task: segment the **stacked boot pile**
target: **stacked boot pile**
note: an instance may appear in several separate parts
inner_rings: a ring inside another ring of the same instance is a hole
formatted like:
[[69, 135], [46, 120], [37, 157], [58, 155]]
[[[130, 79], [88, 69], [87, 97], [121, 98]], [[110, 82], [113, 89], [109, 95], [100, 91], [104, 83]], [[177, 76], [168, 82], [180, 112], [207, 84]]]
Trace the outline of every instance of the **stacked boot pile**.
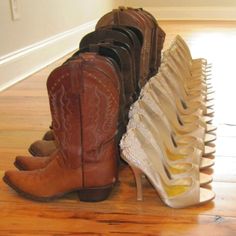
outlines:
[[142, 86], [158, 71], [165, 34], [152, 15], [141, 9], [127, 9], [122, 7], [103, 16], [96, 25], [96, 30], [85, 36], [80, 43], [80, 49], [71, 57], [49, 75], [47, 85], [52, 121], [50, 131], [46, 133], [43, 140], [38, 141], [30, 146], [29, 150], [32, 155], [37, 157], [17, 156], [14, 164], [20, 170], [11, 170], [6, 172], [3, 180], [17, 192], [27, 198], [40, 201], [49, 201], [76, 190], [81, 201], [100, 201], [107, 198], [118, 178], [118, 164], [119, 155], [118, 144], [127, 127], [129, 108], [138, 97]]
[[[149, 13], [142, 9], [126, 9], [122, 7], [106, 14], [99, 20], [96, 26], [96, 30], [86, 35], [80, 42], [80, 50], [75, 53], [72, 57], [73, 57], [85, 52], [93, 52], [103, 56], [108, 57], [116, 62], [121, 72], [121, 79], [120, 84], [122, 92], [121, 95], [121, 119], [118, 130], [119, 130], [119, 138], [124, 131], [125, 131], [128, 119], [128, 113], [130, 106], [137, 98], [143, 85], [155, 74], [156, 74], [160, 65], [161, 55], [161, 51], [163, 47], [165, 36], [164, 32], [157, 23], [154, 17]], [[29, 148], [29, 152], [34, 156], [48, 156], [56, 150], [56, 143], [54, 142], [53, 131], [51, 130], [46, 133], [42, 140], [39, 140], [33, 143]]]
[[132, 106], [129, 113], [130, 118], [126, 133], [123, 137], [120, 144], [122, 158], [129, 164], [133, 171], [135, 177], [137, 188], [137, 199], [142, 201], [142, 175], [146, 175], [164, 203], [169, 206], [175, 208], [180, 208], [208, 202], [214, 198], [215, 194], [204, 186], [212, 181], [212, 176], [202, 173], [202, 170], [210, 167], [214, 164], [213, 155], [215, 151], [213, 142], [216, 138], [214, 131], [217, 129], [212, 124], [213, 109], [211, 85], [209, 75], [210, 67], [205, 59], [192, 59], [189, 49], [184, 40], [179, 36], [177, 36], [168, 50], [164, 52], [164, 57], [158, 74], [152, 77], [145, 85], [142, 89], [139, 98]]

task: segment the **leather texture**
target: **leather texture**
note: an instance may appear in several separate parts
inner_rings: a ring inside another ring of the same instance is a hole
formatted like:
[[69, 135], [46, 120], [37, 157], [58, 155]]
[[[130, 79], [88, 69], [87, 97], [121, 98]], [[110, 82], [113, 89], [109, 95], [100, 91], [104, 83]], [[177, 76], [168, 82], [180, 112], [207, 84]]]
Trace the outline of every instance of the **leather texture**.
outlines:
[[108, 13], [101, 17], [96, 26], [96, 29], [110, 25], [119, 25], [123, 26], [127, 25], [138, 28], [141, 33], [142, 31], [143, 39], [143, 43], [141, 51], [140, 68], [140, 82], [141, 88], [150, 77], [157, 73], [158, 69], [160, 65], [161, 55], [161, 51], [163, 47], [163, 43], [165, 38], [165, 34], [163, 30], [158, 26], [157, 22], [153, 16], [149, 13], [141, 8], [136, 9], [132, 8], [127, 8], [121, 7], [118, 9], [116, 9]]
[[128, 77], [129, 78], [125, 80], [125, 88], [128, 90], [124, 92], [129, 96], [128, 101], [131, 101], [130, 102], [129, 106], [133, 101], [132, 97], [134, 97], [136, 92], [137, 90], [138, 92], [138, 86], [135, 69], [135, 65], [134, 62], [135, 60], [133, 50], [134, 52], [134, 47], [131, 40], [128, 36], [121, 32], [113, 30], [105, 29], [100, 30], [94, 31], [88, 34], [83, 38], [82, 39], [80, 43], [80, 48], [87, 47], [91, 44], [95, 44], [104, 42], [112, 44], [119, 47], [119, 48], [126, 49], [126, 52], [122, 52], [128, 54], [123, 57], [124, 62], [122, 67], [126, 67], [126, 74], [129, 73]]
[[[118, 142], [123, 134], [126, 130], [126, 126], [128, 121], [128, 113], [129, 107], [133, 100], [132, 96], [127, 92], [125, 94], [124, 90], [125, 86], [127, 91], [127, 80], [128, 82], [130, 77], [130, 72], [129, 68], [130, 64], [129, 65], [130, 61], [127, 61], [128, 56], [126, 50], [117, 46], [114, 46], [109, 43], [105, 43], [101, 44], [90, 45], [90, 43], [88, 48], [82, 48], [75, 53], [66, 61], [63, 63], [65, 64], [78, 58], [80, 54], [85, 52], [96, 53], [100, 55], [96, 62], [96, 68], [109, 76], [113, 81], [115, 87], [120, 86], [120, 93], [119, 116], [117, 142]], [[56, 146], [54, 142], [50, 141], [38, 140], [32, 144], [29, 148], [29, 152], [34, 156], [48, 156], [56, 150]], [[115, 80], [113, 74], [118, 72], [120, 81]], [[129, 103], [126, 103], [126, 100], [130, 98]], [[23, 163], [24, 167], [26, 165]]]
[[113, 80], [100, 70], [96, 69], [97, 61], [102, 57], [93, 53], [84, 53], [75, 59], [64, 64], [53, 71], [48, 78], [47, 84], [54, 135], [58, 149], [50, 158], [52, 159], [45, 168], [31, 171], [6, 171], [4, 180], [18, 192], [22, 194], [26, 197], [41, 201], [48, 200], [58, 197], [68, 192], [90, 188], [102, 188], [113, 185], [117, 179], [117, 151], [116, 136], [119, 108], [119, 97], [120, 91], [118, 74], [113, 72]]

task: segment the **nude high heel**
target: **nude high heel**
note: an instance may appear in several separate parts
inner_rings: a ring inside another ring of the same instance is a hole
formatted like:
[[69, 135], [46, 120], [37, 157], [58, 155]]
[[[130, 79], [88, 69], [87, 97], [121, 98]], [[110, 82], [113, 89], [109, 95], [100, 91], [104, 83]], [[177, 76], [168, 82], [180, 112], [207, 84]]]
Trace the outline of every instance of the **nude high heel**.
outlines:
[[170, 48], [170, 50], [174, 49], [175, 50], [178, 52], [178, 59], [182, 62], [186, 69], [188, 69], [189, 73], [190, 75], [191, 73], [192, 80], [199, 80], [199, 79], [204, 83], [206, 84], [206, 77], [210, 76], [209, 75], [209, 71], [206, 72], [205, 68], [201, 67], [197, 68], [193, 68], [193, 66], [191, 62], [191, 60], [181, 46], [178, 41], [174, 40]]
[[175, 64], [170, 64], [172, 60], [170, 60], [161, 66], [160, 71], [165, 78], [169, 81], [169, 85], [171, 83], [179, 97], [187, 104], [189, 104], [187, 106], [191, 107], [194, 109], [200, 109], [203, 111], [203, 115], [209, 115], [213, 114], [213, 111], [209, 108], [208, 101], [206, 96], [200, 94], [196, 94], [194, 95], [189, 93], [186, 89], [182, 80], [183, 76], [179, 73], [177, 68]]
[[[175, 128], [177, 132], [182, 133], [191, 133], [197, 137], [201, 138], [205, 143], [213, 141], [216, 139], [214, 135], [209, 134], [205, 134], [205, 129], [198, 124], [187, 124], [183, 122], [183, 121], [172, 105], [165, 96], [161, 92], [158, 87], [153, 87], [153, 89], [149, 89], [150, 93], [152, 93], [155, 100], [166, 115], [168, 118], [173, 127]], [[144, 91], [147, 87], [148, 85], [142, 90]]]
[[158, 87], [158, 89], [162, 92], [172, 105], [172, 106], [175, 110], [181, 117], [186, 123], [198, 123], [203, 127], [205, 128], [206, 132], [211, 132], [217, 129], [213, 126], [206, 123], [202, 118], [202, 114], [201, 113], [198, 115], [190, 112], [192, 111], [188, 109], [183, 107], [183, 105], [176, 95], [172, 93], [172, 92], [161, 73], [159, 73], [154, 77], [149, 80], [150, 87], [151, 86]]
[[199, 72], [197, 75], [192, 72], [190, 68], [186, 59], [178, 47], [177, 47], [173, 50], [171, 50], [171, 55], [176, 62], [181, 64], [181, 67], [179, 64], [179, 68], [181, 71], [185, 76], [185, 82], [188, 87], [188, 89], [194, 92], [201, 92], [207, 95], [215, 93], [214, 92], [213, 87], [211, 83], [210, 82], [206, 82], [205, 75]]
[[[187, 163], [191, 163], [197, 165], [198, 169], [204, 169], [209, 167], [213, 165], [214, 163], [212, 160], [208, 159], [209, 160], [208, 164], [206, 161], [202, 160], [207, 158], [202, 158], [202, 151], [199, 149], [188, 146], [189, 147], [174, 147], [170, 143], [166, 141], [166, 136], [161, 132], [165, 131], [157, 124], [162, 121], [159, 117], [155, 116], [155, 124], [151, 119], [150, 109], [148, 113], [148, 108], [141, 100], [137, 103], [141, 104], [141, 102], [144, 106], [142, 109], [140, 106], [139, 112], [135, 114], [131, 118], [127, 128], [135, 128], [140, 129], [145, 136], [145, 138], [149, 140], [153, 147], [159, 146], [163, 152], [163, 156], [167, 165], [171, 166], [175, 165], [175, 173], [179, 167], [187, 172], [190, 168], [194, 172], [193, 167], [186, 166]], [[200, 181], [201, 185], [206, 184], [212, 181], [212, 179], [209, 175], [201, 174]], [[181, 166], [184, 162], [185, 164]]]
[[[169, 96], [174, 95], [173, 99], [177, 94], [176, 105], [180, 104], [179, 105], [179, 108], [182, 113], [188, 115], [193, 113], [197, 110], [201, 110], [201, 114], [200, 112], [199, 115], [203, 116], [203, 110], [204, 112], [208, 109], [206, 108], [211, 108], [215, 105], [214, 104], [212, 101], [208, 102], [201, 102], [203, 103], [197, 102], [199, 103], [195, 102], [194, 104], [187, 105], [186, 101], [185, 101], [179, 96], [177, 91], [175, 90], [178, 90], [178, 86], [176, 89], [176, 85], [173, 84], [172, 80], [173, 78], [169, 77], [161, 72], [156, 75], [162, 74], [160, 82], [162, 85], [162, 86], [166, 91], [166, 92]], [[154, 78], [156, 77], [155, 75]]]
[[212, 90], [212, 85], [208, 83], [206, 83], [205, 78], [205, 76], [201, 74], [197, 75], [193, 75], [191, 70], [192, 69], [188, 68], [188, 63], [186, 63], [186, 61], [184, 57], [184, 55], [182, 55], [178, 47], [174, 47], [174, 49], [168, 50], [170, 56], [176, 64], [178, 68], [183, 75], [185, 80], [185, 84], [190, 92], [193, 93], [201, 93], [206, 95], [209, 96], [209, 94], [213, 94], [215, 92]]
[[161, 73], [166, 82], [169, 86], [177, 98], [179, 98], [180, 102], [185, 108], [189, 110], [189, 113], [194, 113], [194, 112], [200, 115], [204, 114], [202, 112], [205, 108], [205, 104], [202, 99], [198, 98], [193, 98], [189, 96], [185, 88], [184, 88], [182, 80], [180, 76], [174, 71], [172, 66], [167, 62], [161, 65], [159, 74], [160, 73]]
[[137, 189], [137, 199], [142, 201], [142, 190], [141, 175], [144, 174], [150, 181], [153, 186], [157, 192], [162, 201], [168, 206], [174, 208], [181, 208], [205, 203], [210, 201], [214, 199], [215, 195], [212, 191], [200, 187], [199, 181], [192, 177], [191, 176], [178, 179], [170, 179], [160, 159], [161, 153], [156, 156], [154, 156], [150, 153], [148, 147], [147, 149], [148, 142], [141, 134], [138, 130], [134, 129], [129, 129], [122, 139], [120, 144], [121, 148], [121, 154], [123, 159], [128, 162], [134, 173], [136, 181]]
[[[176, 142], [175, 138], [176, 134], [172, 130], [168, 121], [164, 114], [161, 110], [152, 100], [147, 97], [149, 96], [144, 96], [133, 105], [130, 112], [130, 116], [131, 118], [129, 123], [128, 128], [133, 127], [138, 123], [136, 122], [132, 122], [135, 116], [139, 115], [139, 120], [142, 120], [143, 125], [146, 125], [148, 129], [152, 134], [156, 141], [159, 139], [159, 143], [163, 143], [163, 149], [165, 149], [169, 158], [173, 163], [190, 162], [198, 165], [200, 169], [204, 169], [210, 167], [214, 164], [213, 160], [206, 158], [202, 158], [202, 149], [198, 147], [197, 140], [192, 140], [188, 139], [189, 144], [184, 142], [180, 143]], [[196, 143], [193, 142], [196, 141]]]
[[[135, 114], [135, 116], [130, 120], [132, 124], [129, 125], [128, 128], [129, 129], [135, 128], [140, 134], [144, 139], [148, 140], [147, 147], [151, 155], [155, 156], [160, 152], [162, 153], [161, 157], [161, 161], [162, 161], [165, 168], [169, 174], [169, 176], [173, 179], [177, 179], [181, 177], [186, 177], [191, 176], [195, 178], [200, 181], [200, 185], [204, 185], [209, 183], [212, 181], [212, 177], [209, 175], [202, 173], [199, 172], [199, 166], [194, 163], [190, 162], [190, 158], [187, 157], [184, 162], [183, 160], [182, 162], [178, 160], [176, 161], [172, 159], [173, 160], [171, 160], [166, 152], [163, 142], [159, 133], [158, 134], [154, 136], [150, 129], [145, 121], [145, 117], [138, 115], [140, 114]], [[194, 153], [198, 155], [200, 154], [196, 153]], [[172, 157], [174, 156], [173, 154]]]
[[187, 89], [190, 94], [197, 94], [208, 95], [212, 93], [214, 93], [214, 91], [210, 91], [209, 86], [207, 85], [202, 77], [203, 76], [194, 77], [192, 76], [191, 71], [188, 70], [187, 65], [182, 61], [184, 60], [179, 53], [177, 49], [174, 49], [170, 50], [170, 49], [165, 52], [165, 58], [172, 58], [172, 60], [170, 60], [171, 64], [175, 64], [176, 65], [176, 69], [182, 74], [182, 78], [184, 85]]
[[[185, 126], [185, 128], [180, 124], [175, 112], [168, 108], [164, 103], [160, 101], [155, 92], [154, 89], [148, 89], [149, 84], [146, 84], [141, 93], [143, 95], [144, 93], [148, 93], [150, 94], [150, 98], [154, 101], [152, 105], [151, 106], [155, 107], [154, 104], [156, 104], [162, 109], [164, 113], [171, 125], [171, 126], [175, 132], [181, 136], [182, 135], [188, 135], [196, 137], [199, 141], [201, 146], [201, 150], [206, 154], [203, 155], [208, 155], [212, 154], [215, 150], [212, 148], [205, 146], [204, 143], [208, 143], [216, 138], [214, 136], [207, 134], [206, 136], [203, 128], [195, 126]], [[191, 129], [195, 127], [195, 130]]]
[[[169, 150], [170, 153], [175, 153], [179, 151], [183, 154], [183, 151], [177, 150], [181, 147], [185, 149], [184, 154], [186, 156], [186, 147], [190, 151], [187, 147], [191, 147], [192, 153], [188, 151], [188, 155], [193, 155], [195, 159], [198, 155], [199, 159], [201, 154], [197, 155], [192, 149], [194, 147], [201, 150], [203, 152], [204, 156], [213, 154], [216, 150], [214, 148], [205, 146], [202, 140], [198, 138], [192, 136], [184, 135], [180, 135], [176, 134], [173, 130], [169, 121], [166, 116], [159, 107], [150, 96], [143, 96], [142, 98], [133, 104], [130, 110], [129, 114], [130, 120], [136, 114], [140, 114], [146, 117], [150, 122], [150, 123], [154, 124], [154, 127], [149, 129], [155, 129], [159, 130], [161, 134], [161, 138]], [[206, 157], [201, 159], [200, 169], [208, 168], [214, 164], [214, 162]], [[191, 161], [195, 163], [199, 163], [199, 160]]]
[[211, 67], [211, 64], [208, 64], [206, 59], [205, 58], [201, 58], [193, 59], [191, 53], [187, 44], [183, 38], [179, 35], [177, 35], [174, 40], [179, 46], [185, 54], [186, 56], [186, 58], [188, 58], [192, 65], [192, 68], [195, 69], [200, 69], [206, 71], [204, 72], [208, 72]]
[[169, 78], [175, 81], [171, 83], [173, 83], [176, 88], [176, 85], [178, 90], [181, 94], [181, 95], [185, 97], [184, 101], [186, 101], [189, 103], [190, 107], [196, 107], [196, 106], [202, 109], [203, 110], [203, 114], [208, 116], [211, 115], [211, 117], [214, 113], [214, 110], [212, 110], [213, 102], [212, 104], [213, 98], [208, 96], [208, 95], [198, 92], [195, 91], [194, 93], [189, 91], [187, 87], [185, 85], [184, 79], [184, 75], [179, 70], [178, 66], [173, 62], [171, 58], [162, 66], [162, 67], [160, 71], [162, 70], [166, 77], [171, 77]]

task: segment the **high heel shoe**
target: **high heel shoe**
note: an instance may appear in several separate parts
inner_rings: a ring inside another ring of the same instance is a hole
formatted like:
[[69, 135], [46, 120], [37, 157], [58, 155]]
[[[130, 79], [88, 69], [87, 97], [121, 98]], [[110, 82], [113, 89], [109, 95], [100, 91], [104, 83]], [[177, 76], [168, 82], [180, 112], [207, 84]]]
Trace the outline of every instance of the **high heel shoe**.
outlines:
[[136, 102], [133, 105], [130, 111], [130, 121], [127, 128], [134, 127], [138, 122], [136, 121], [132, 122], [135, 116], [139, 115], [139, 120], [142, 120], [147, 127], [150, 131], [155, 139], [160, 141], [158, 142], [163, 144], [163, 148], [166, 151], [169, 158], [173, 163], [190, 162], [198, 165], [200, 169], [204, 169], [209, 167], [214, 164], [213, 160], [206, 158], [202, 158], [202, 150], [198, 148], [198, 144], [193, 142], [193, 140], [188, 139], [189, 143], [185, 143], [183, 142], [179, 144], [175, 139], [176, 134], [172, 130], [170, 125], [164, 113], [160, 110], [158, 106], [151, 101], [147, 96], [146, 96]]
[[[201, 153], [202, 154], [201, 150], [199, 149], [188, 146], [189, 147], [176, 147], [171, 149], [169, 145], [165, 145], [165, 135], [162, 134], [162, 130], [158, 130], [157, 125], [156, 125], [160, 119], [154, 120], [157, 122], [153, 123], [150, 119], [149, 114], [141, 111], [142, 114], [138, 113], [132, 116], [128, 125], [127, 129], [133, 128], [137, 128], [145, 137], [150, 143], [150, 149], [158, 146], [162, 152], [164, 160], [163, 161], [170, 169], [170, 174], [172, 169], [174, 173], [182, 174], [183, 170], [187, 174], [198, 171], [199, 173], [198, 169], [210, 167], [212, 164], [212, 160], [208, 159], [210, 164], [209, 166], [201, 166], [208, 163], [202, 163]], [[211, 176], [201, 173], [200, 174], [200, 184], [202, 185], [210, 183], [212, 180]], [[189, 165], [190, 163], [195, 165], [193, 166]], [[193, 174], [197, 176], [196, 173]], [[141, 99], [140, 102], [141, 104]], [[207, 158], [202, 158], [205, 159]]]
[[203, 115], [209, 115], [213, 114], [213, 112], [209, 107], [206, 100], [206, 96], [200, 95], [190, 95], [184, 86], [182, 80], [182, 76], [178, 71], [176, 65], [172, 64], [170, 64], [171, 58], [170, 60], [166, 62], [160, 67], [160, 71], [164, 77], [168, 80], [168, 84], [172, 84], [171, 85], [175, 92], [187, 106], [192, 108], [196, 110], [201, 109], [203, 113]]
[[185, 88], [189, 95], [190, 96], [198, 97], [202, 95], [205, 100], [211, 93], [212, 95], [213, 91], [210, 91], [207, 87], [207, 86], [204, 82], [203, 83], [201, 78], [199, 79], [192, 79], [191, 74], [186, 68], [182, 62], [180, 62], [180, 59], [177, 50], [167, 50], [165, 53], [164, 61], [168, 61], [168, 62], [175, 71], [180, 74], [181, 82], [182, 84]]
[[187, 64], [183, 62], [185, 62], [185, 58], [181, 54], [178, 49], [177, 47], [176, 49], [172, 50], [169, 51], [169, 54], [173, 61], [172, 60], [172, 64], [175, 63], [177, 67], [177, 70], [182, 74], [183, 82], [184, 80], [184, 85], [187, 89], [189, 94], [192, 95], [202, 95], [206, 97], [207, 97], [215, 92], [212, 90], [212, 86], [206, 83], [205, 80], [206, 79], [202, 79], [202, 75], [193, 77], [191, 72], [190, 69], [187, 68]]
[[205, 72], [205, 73], [209, 72], [210, 68], [211, 68], [211, 64], [208, 64], [207, 60], [205, 58], [201, 58], [193, 59], [190, 51], [188, 46], [183, 38], [179, 35], [177, 35], [174, 40], [185, 54], [186, 57], [189, 61], [191, 65], [192, 70], [200, 70]]
[[186, 54], [175, 40], [170, 48], [170, 50], [176, 50], [178, 56], [178, 60], [182, 63], [183, 70], [188, 74], [189, 78], [188, 82], [190, 83], [195, 82], [200, 82], [203, 84], [207, 85], [206, 82], [205, 78], [210, 74], [202, 69], [204, 68], [199, 68], [197, 69], [192, 67], [191, 61], [189, 61], [189, 58], [187, 58]]
[[180, 103], [180, 107], [184, 107], [184, 109], [189, 111], [187, 112], [189, 113], [203, 116], [203, 111], [206, 107], [205, 102], [203, 104], [203, 101], [199, 101], [199, 99], [189, 98], [189, 97], [181, 81], [178, 82], [177, 80], [180, 80], [179, 75], [174, 72], [172, 67], [168, 63], [163, 63], [160, 68], [160, 72], [158, 73], [161, 73], [164, 79], [164, 80], [169, 87], [173, 94], [177, 97], [176, 102]]
[[161, 73], [158, 73], [158, 74], [149, 80], [149, 85], [152, 86], [157, 87], [161, 92], [169, 101], [171, 103], [173, 108], [175, 109], [176, 113], [180, 115], [181, 119], [186, 123], [192, 123], [199, 124], [203, 127], [204, 127], [206, 132], [211, 132], [217, 129], [213, 126], [208, 124], [202, 119], [202, 115], [201, 113], [197, 114], [191, 113], [191, 111], [186, 108], [183, 107], [183, 103], [181, 103], [176, 95], [172, 93], [172, 92]]
[[[161, 109], [162, 107], [165, 109], [162, 109], [168, 121], [175, 132], [179, 135], [187, 135], [194, 136], [198, 141], [198, 148], [202, 148], [201, 149], [204, 153], [204, 155], [208, 155], [212, 154], [215, 150], [212, 148], [204, 145], [204, 142], [212, 139], [211, 135], [208, 135], [206, 138], [208, 139], [205, 139], [204, 130], [200, 129], [195, 131], [183, 129], [180, 127], [182, 127], [178, 122], [180, 121], [176, 118], [176, 114], [165, 106], [162, 106], [165, 104], [161, 103], [160, 105], [160, 102], [158, 98], [152, 89], [149, 89], [148, 91], [148, 83], [144, 88], [141, 93], [142, 95], [145, 93], [149, 93], [149, 96], [146, 96], [150, 98], [148, 102], [150, 102], [150, 105], [153, 109], [154, 107], [156, 112], [159, 106]], [[187, 128], [189, 129], [189, 125]], [[153, 99], [153, 103], [152, 101]], [[165, 111], [166, 109], [166, 113]]]
[[183, 178], [177, 179], [170, 179], [160, 159], [162, 154], [160, 152], [158, 156], [153, 156], [145, 146], [148, 145], [148, 141], [142, 136], [138, 130], [134, 129], [129, 129], [122, 139], [120, 144], [121, 148], [121, 155], [124, 160], [128, 162], [132, 169], [134, 173], [136, 181], [137, 189], [137, 199], [142, 201], [142, 190], [141, 175], [144, 174], [148, 178], [155, 189], [159, 195], [162, 201], [167, 205], [173, 208], [181, 208], [200, 204], [208, 202], [214, 199], [215, 195], [212, 191], [207, 189], [201, 188], [198, 180], [191, 176]]
[[[212, 180], [212, 176], [199, 172], [199, 165], [194, 164], [190, 161], [194, 157], [186, 157], [184, 161], [183, 155], [178, 157], [173, 154], [167, 153], [160, 135], [157, 131], [153, 136], [153, 134], [145, 121], [145, 117], [137, 114], [130, 120], [129, 124], [128, 129], [132, 129], [133, 128], [137, 129], [141, 136], [143, 136], [148, 142], [147, 147], [151, 155], [157, 156], [160, 151], [162, 153], [161, 157], [161, 161], [162, 161], [165, 168], [169, 175], [172, 179], [176, 179], [185, 177], [192, 176], [200, 181], [200, 186], [210, 183]], [[200, 150], [196, 150], [195, 154], [199, 155]], [[182, 160], [180, 159], [176, 160], [176, 158], [181, 158], [182, 156]], [[197, 155], [196, 158], [200, 158]]]
[[[164, 60], [164, 63], [163, 61], [162, 66], [165, 66], [165, 64], [168, 64], [171, 68], [177, 75], [177, 76], [178, 77], [173, 79], [177, 80], [175, 81], [180, 83], [179, 86], [181, 86], [185, 89], [186, 93], [191, 93], [191, 90], [195, 89], [197, 86], [197, 90], [201, 90], [201, 91], [206, 88], [200, 85], [199, 87], [199, 83], [192, 83], [189, 90], [189, 86], [188, 81], [186, 83], [185, 75], [181, 72], [179, 67], [176, 64], [170, 56], [168, 59], [169, 60]], [[207, 108], [213, 107], [214, 104], [212, 102], [209, 102], [202, 104]]]
[[214, 135], [209, 134], [205, 134], [205, 129], [198, 124], [185, 124], [172, 106], [172, 105], [168, 100], [161, 92], [158, 87], [153, 87], [152, 89], [148, 89], [149, 84], [147, 84], [142, 91], [142, 92], [146, 91], [150, 92], [151, 95], [152, 93], [153, 98], [155, 101], [160, 107], [166, 115], [168, 118], [170, 122], [176, 131], [177, 132], [184, 134], [188, 133], [200, 138], [206, 143], [214, 141], [216, 139]]

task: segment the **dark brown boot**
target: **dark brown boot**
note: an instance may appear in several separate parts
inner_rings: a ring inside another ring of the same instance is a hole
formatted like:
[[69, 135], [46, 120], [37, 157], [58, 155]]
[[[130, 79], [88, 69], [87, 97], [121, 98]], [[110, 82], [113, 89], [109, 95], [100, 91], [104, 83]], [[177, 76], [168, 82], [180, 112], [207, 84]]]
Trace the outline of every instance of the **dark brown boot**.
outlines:
[[[49, 77], [47, 84], [49, 96], [55, 139], [58, 145], [58, 150], [55, 155], [46, 167], [42, 169], [30, 171], [7, 171], [3, 178], [5, 182], [23, 196], [34, 200], [43, 201], [48, 201], [77, 190], [81, 201], [99, 201], [107, 198], [113, 186], [117, 179], [117, 166], [115, 134], [116, 134], [119, 105], [119, 88], [115, 87], [111, 79], [99, 70], [96, 70], [96, 55], [89, 55], [85, 54], [78, 57], [77, 61], [73, 61], [54, 70]], [[119, 80], [118, 76], [114, 72], [114, 77]]]

